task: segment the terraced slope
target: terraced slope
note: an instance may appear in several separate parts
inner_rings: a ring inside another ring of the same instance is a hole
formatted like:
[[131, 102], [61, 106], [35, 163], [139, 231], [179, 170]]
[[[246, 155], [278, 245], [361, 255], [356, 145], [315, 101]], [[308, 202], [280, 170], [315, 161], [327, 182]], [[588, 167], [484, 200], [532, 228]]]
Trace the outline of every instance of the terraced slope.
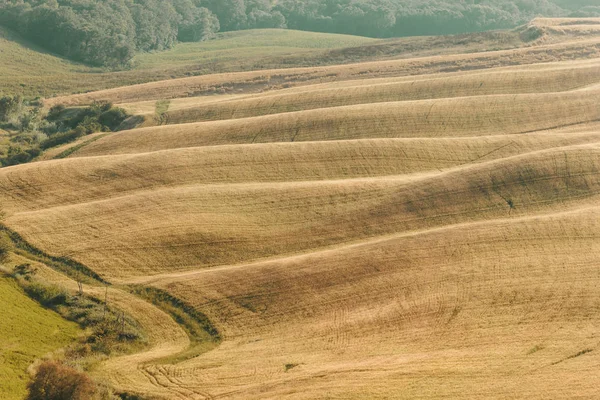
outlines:
[[[121, 303], [140, 315], [156, 343], [144, 353], [109, 360], [94, 373], [123, 390], [170, 399], [252, 398], [257, 399], [371, 398], [490, 399], [522, 398], [545, 399], [596, 398], [600, 393], [593, 383], [599, 361], [600, 297], [600, 75], [594, 34], [559, 34], [549, 29], [561, 21], [537, 21], [537, 28], [548, 28], [543, 40], [517, 51], [441, 57], [339, 67], [340, 74], [317, 83], [329, 70], [289, 77], [292, 86], [257, 94], [252, 86], [242, 93], [198, 98], [170, 98], [239, 79], [241, 75], [223, 75], [119, 89], [61, 99], [75, 104], [108, 96], [147, 116], [146, 127], [106, 135], [78, 149], [68, 157], [0, 170], [0, 197], [8, 225], [30, 242], [52, 254], [68, 256], [84, 264], [123, 290], [130, 284], [162, 289], [210, 318], [224, 341], [208, 353], [173, 364], [158, 361], [185, 348], [186, 340], [168, 317], [122, 295]], [[402, 76], [409, 64], [423, 75]], [[469, 64], [474, 70], [457, 72]]]

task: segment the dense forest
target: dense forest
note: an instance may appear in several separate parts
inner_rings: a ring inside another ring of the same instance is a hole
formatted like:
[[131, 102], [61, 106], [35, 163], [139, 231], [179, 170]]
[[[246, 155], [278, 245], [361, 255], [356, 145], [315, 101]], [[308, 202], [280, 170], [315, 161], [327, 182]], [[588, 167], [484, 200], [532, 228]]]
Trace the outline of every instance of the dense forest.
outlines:
[[93, 65], [122, 68], [128, 65], [137, 51], [166, 50], [178, 42], [202, 41], [213, 37], [216, 32], [258, 28], [285, 28], [378, 37], [451, 34], [494, 29], [509, 28], [522, 24], [537, 16], [600, 16], [599, 0], [0, 0], [0, 24], [15, 30], [38, 45], [68, 58]]

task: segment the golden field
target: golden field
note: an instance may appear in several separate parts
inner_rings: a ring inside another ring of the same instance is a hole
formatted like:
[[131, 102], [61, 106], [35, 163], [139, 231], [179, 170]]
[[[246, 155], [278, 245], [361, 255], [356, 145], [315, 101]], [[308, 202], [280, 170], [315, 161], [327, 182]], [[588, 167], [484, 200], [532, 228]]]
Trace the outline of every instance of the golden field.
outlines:
[[[600, 33], [590, 28], [600, 20], [539, 20], [531, 25], [544, 34], [524, 48], [323, 67], [222, 74], [172, 80], [51, 99], [46, 104], [85, 104], [94, 100], [111, 100], [146, 118], [142, 126], [81, 142], [71, 156], [0, 169], [0, 201], [9, 227], [46, 252], [80, 261], [111, 283], [114, 297], [149, 333], [150, 347], [140, 353], [108, 359], [93, 374], [122, 390], [167, 399], [388, 399], [548, 399], [597, 398], [600, 333]], [[132, 284], [162, 289], [209, 317], [224, 339], [216, 348], [194, 357], [167, 363], [164, 358], [184, 352], [191, 343], [179, 326], [166, 314], [125, 291]]]

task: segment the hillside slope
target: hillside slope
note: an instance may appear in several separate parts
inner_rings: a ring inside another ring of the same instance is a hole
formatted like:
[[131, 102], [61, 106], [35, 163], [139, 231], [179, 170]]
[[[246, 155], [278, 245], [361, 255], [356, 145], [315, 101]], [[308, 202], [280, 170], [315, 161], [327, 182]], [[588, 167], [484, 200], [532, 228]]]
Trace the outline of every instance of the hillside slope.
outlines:
[[[113, 72], [76, 63], [46, 52], [0, 25], [0, 74], [0, 88], [4, 93], [46, 98], [177, 78], [190, 78], [169, 97], [226, 91], [233, 92], [274, 88], [289, 84], [297, 85], [306, 79], [292, 69], [300, 67], [330, 66], [370, 61], [409, 59], [431, 57], [427, 60], [404, 63], [402, 69], [392, 74], [412, 75], [423, 73], [428, 69], [446, 72], [447, 62], [436, 64], [440, 56], [460, 55], [461, 62], [454, 69], [490, 67], [488, 59], [472, 56], [485, 54], [491, 49], [497, 51], [508, 50], [513, 63], [496, 59], [495, 66], [593, 57], [598, 48], [593, 31], [578, 27], [575, 19], [565, 28], [560, 20], [542, 19], [533, 23], [534, 28], [523, 27], [512, 31], [485, 32], [441, 37], [416, 37], [381, 40], [355, 36], [285, 30], [251, 30], [218, 34], [214, 40], [197, 43], [179, 44], [169, 51], [137, 54], [130, 69]], [[203, 81], [199, 76], [223, 72], [269, 71], [275, 69], [283, 69], [272, 74], [255, 72], [248, 75], [242, 74], [232, 82], [212, 76], [207, 80], [208, 86], [195, 84]], [[515, 61], [511, 50], [528, 48], [541, 43], [549, 46], [545, 52], [541, 47], [530, 57], [527, 51], [521, 55], [530, 59]], [[162, 97], [145, 94], [141, 96], [109, 97], [116, 102], [143, 100]], [[340, 79], [335, 69], [312, 78], [331, 81]], [[57, 100], [47, 100], [48, 104], [68, 102], [62, 97]], [[583, 38], [589, 39], [586, 45], [572, 43], [574, 39], [578, 41]], [[593, 21], [583, 19], [583, 26], [593, 27]], [[360, 72], [359, 78], [371, 73], [370, 69]], [[533, 41], [529, 36], [530, 28], [536, 33]], [[249, 79], [251, 84], [238, 85]], [[289, 74], [289, 79], [279, 79]], [[87, 96], [81, 102], [89, 101]], [[394, 71], [387, 71], [386, 76]]]
[[[116, 293], [138, 286], [162, 290], [210, 319], [224, 341], [209, 352], [170, 363], [158, 361], [167, 355], [177, 356], [187, 342], [172, 320], [123, 294], [120, 302], [149, 326], [156, 342], [145, 352], [107, 360], [93, 372], [121, 390], [168, 399], [366, 399], [496, 399], [517, 398], [548, 399], [597, 398], [600, 394], [594, 384], [600, 355], [600, 272], [600, 33], [588, 28], [591, 20], [539, 20], [532, 26], [544, 32], [542, 38], [521, 49], [285, 70], [257, 71], [186, 78], [53, 99], [50, 103], [84, 104], [99, 99], [112, 100], [145, 117], [144, 127], [113, 133], [77, 146], [68, 157], [0, 169], [0, 199], [8, 226], [37, 248], [81, 262], [111, 283]], [[222, 94], [201, 96], [223, 86]], [[152, 332], [152, 317], [160, 320]]]
[[[100, 68], [95, 68], [71, 61], [47, 52], [0, 25], [0, 92], [30, 96], [50, 97], [59, 94], [81, 93], [101, 89], [152, 81], [195, 75], [202, 75], [221, 70], [244, 70], [256, 68], [258, 64], [267, 64], [261, 68], [272, 66], [294, 66], [305, 62], [302, 57], [311, 58], [321, 57], [324, 52], [334, 49], [364, 45], [380, 42], [378, 40], [356, 36], [304, 32], [289, 30], [257, 30], [219, 34], [215, 39], [208, 42], [179, 44], [169, 51], [138, 54], [129, 70], [114, 72]], [[300, 57], [298, 60], [283, 60], [291, 56]]]
[[23, 399], [26, 393], [26, 385], [29, 380], [28, 367], [34, 360], [73, 342], [81, 332], [75, 323], [65, 321], [57, 314], [44, 308], [29, 298], [13, 280], [5, 276], [0, 271], [0, 303], [2, 307], [4, 320], [0, 327], [0, 391], [0, 398], [8, 400], [18, 400]]

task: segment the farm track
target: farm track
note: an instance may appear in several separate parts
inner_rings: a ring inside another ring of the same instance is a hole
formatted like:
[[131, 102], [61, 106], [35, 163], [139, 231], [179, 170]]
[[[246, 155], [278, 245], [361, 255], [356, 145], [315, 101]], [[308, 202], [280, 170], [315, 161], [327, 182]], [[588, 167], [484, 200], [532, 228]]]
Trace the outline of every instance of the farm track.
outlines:
[[[119, 285], [141, 285], [165, 291], [208, 317], [223, 337], [219, 347], [172, 365], [159, 362], [186, 349], [191, 341], [170, 316], [116, 286], [110, 290], [112, 300], [138, 320], [150, 332], [152, 347], [141, 353], [107, 360], [95, 373], [121, 390], [168, 399], [298, 399], [423, 398], [428, 399], [597, 398], [600, 394], [591, 382], [598, 377], [600, 317], [600, 85], [600, 34], [585, 22], [545, 19], [534, 22], [544, 35], [529, 48], [303, 69], [225, 74], [152, 83], [51, 100], [77, 105], [101, 98], [114, 101], [147, 118], [143, 126], [78, 143], [64, 157], [0, 170], [0, 197], [8, 226], [39, 249], [76, 260], [106, 280]], [[201, 96], [209, 87], [233, 87], [222, 96]], [[171, 100], [161, 111], [160, 126], [156, 126], [157, 100]], [[74, 282], [45, 269], [48, 279], [64, 280], [74, 290]], [[100, 296], [102, 288], [88, 288], [89, 293]]]

